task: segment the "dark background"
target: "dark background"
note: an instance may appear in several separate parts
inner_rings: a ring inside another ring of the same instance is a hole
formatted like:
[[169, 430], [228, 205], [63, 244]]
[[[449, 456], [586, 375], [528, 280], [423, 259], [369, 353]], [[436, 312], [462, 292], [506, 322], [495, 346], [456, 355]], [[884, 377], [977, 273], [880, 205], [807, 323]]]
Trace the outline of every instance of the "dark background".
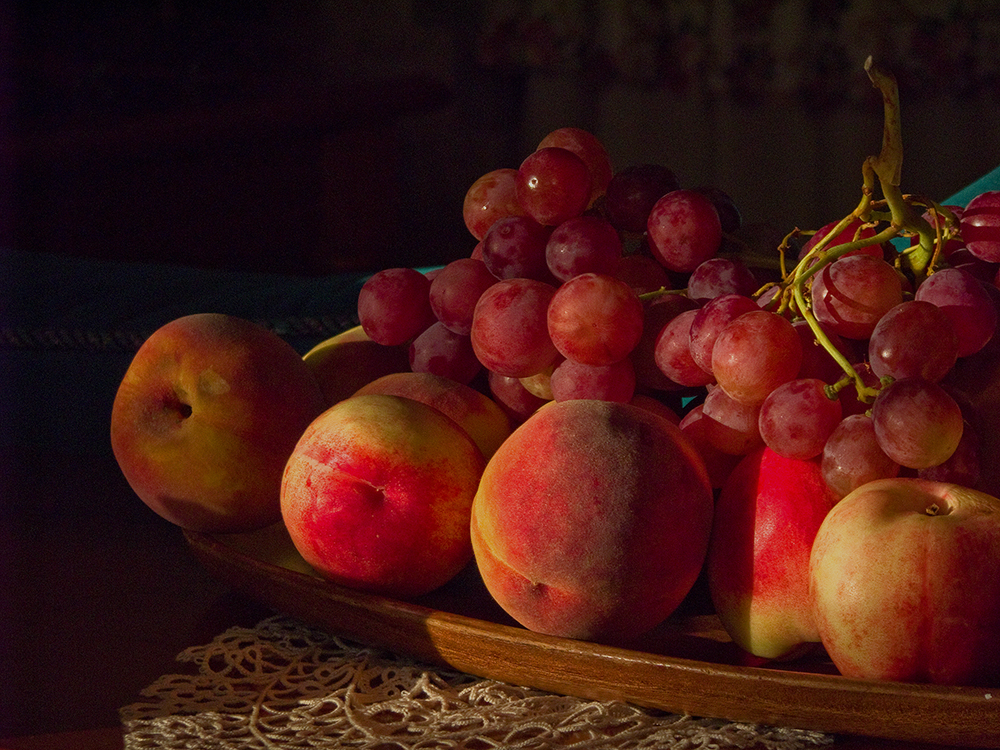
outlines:
[[904, 188], [942, 199], [1000, 163], [996, 3], [807, 1], [718, 3], [512, 0], [345, 2], [15, 2], [2, 3], [3, 178], [3, 242], [22, 248], [80, 255], [303, 274], [444, 262], [471, 252], [472, 242], [461, 221], [461, 197], [474, 179], [491, 168], [517, 165], [548, 131], [568, 124], [588, 128], [604, 140], [617, 168], [643, 161], [667, 162], [686, 185], [715, 184], [734, 195], [747, 221], [813, 228], [840, 217], [857, 203], [861, 160], [880, 146], [881, 106], [861, 68], [871, 52], [897, 73], [902, 88], [905, 150]]
[[903, 104], [904, 189], [943, 199], [1000, 164], [999, 3], [806, 1], [433, 0], [245, 2], [0, 0], [0, 252], [0, 297], [0, 360], [0, 736], [118, 726], [118, 711], [158, 677], [178, 668], [173, 656], [235, 624], [253, 625], [263, 612], [208, 575], [187, 551], [181, 532], [137, 501], [109, 452], [109, 408], [132, 351], [96, 346], [118, 325], [132, 335], [200, 305], [255, 317], [350, 312], [357, 294], [347, 272], [442, 263], [471, 253], [474, 242], [461, 221], [461, 203], [469, 184], [489, 169], [518, 165], [547, 132], [569, 124], [589, 129], [604, 141], [617, 169], [638, 162], [667, 163], [686, 186], [714, 184], [734, 196], [747, 222], [812, 229], [847, 214], [859, 201], [861, 161], [880, 146], [882, 108], [862, 70], [866, 55], [875, 54], [898, 74]]

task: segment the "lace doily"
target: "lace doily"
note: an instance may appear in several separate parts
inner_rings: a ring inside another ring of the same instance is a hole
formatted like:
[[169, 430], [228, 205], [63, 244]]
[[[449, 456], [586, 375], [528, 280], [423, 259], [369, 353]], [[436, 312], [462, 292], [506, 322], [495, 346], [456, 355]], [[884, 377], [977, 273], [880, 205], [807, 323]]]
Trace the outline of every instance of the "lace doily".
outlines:
[[523, 748], [527, 749], [564, 747], [591, 750], [602, 748], [768, 748], [772, 750], [795, 750], [832, 744], [832, 737], [821, 733], [696, 718], [642, 709], [620, 702], [597, 702], [551, 694], [417, 663], [380, 650], [353, 644], [284, 615], [265, 619], [253, 628], [234, 627], [216, 637], [211, 644], [186, 649], [177, 660], [190, 665], [192, 674], [166, 674], [142, 692], [140, 701], [121, 709], [126, 749], [223, 748], [230, 750], [341, 747], [386, 750]]

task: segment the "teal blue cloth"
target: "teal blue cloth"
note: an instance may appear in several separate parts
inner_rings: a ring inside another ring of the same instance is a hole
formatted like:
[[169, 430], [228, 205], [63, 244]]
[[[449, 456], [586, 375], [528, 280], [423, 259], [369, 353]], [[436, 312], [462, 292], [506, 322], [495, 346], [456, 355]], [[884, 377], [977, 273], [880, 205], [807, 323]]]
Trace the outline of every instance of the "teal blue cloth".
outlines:
[[[94, 339], [101, 334], [115, 335], [123, 341], [145, 336], [159, 326], [181, 315], [199, 312], [221, 312], [252, 319], [271, 327], [300, 349], [313, 345], [317, 339], [356, 324], [356, 296], [368, 274], [356, 273], [316, 277], [301, 277], [262, 273], [247, 273], [164, 264], [109, 261], [0, 249], [0, 348], [30, 345], [31, 339], [37, 339], [38, 348], [56, 348], [66, 332]], [[25, 340], [11, 340], [18, 331]]]
[[[986, 174], [956, 193], [939, 202], [944, 205], [953, 205], [964, 206], [975, 197], [984, 192], [1000, 190], [1000, 165], [997, 168]], [[897, 249], [901, 251], [910, 245], [910, 239], [898, 238], [892, 241]]]
[[971, 199], [984, 192], [1000, 190], [1000, 165], [997, 168], [981, 177], [969, 185], [943, 201], [942, 203], [948, 205], [956, 205], [965, 206]]
[[192, 268], [162, 264], [107, 261], [0, 249], [0, 451], [55, 451], [60, 453], [110, 456], [109, 429], [111, 405], [119, 383], [138, 345], [157, 327], [177, 317], [195, 312], [223, 312], [255, 320], [275, 330], [301, 353], [327, 337], [356, 324], [356, 296], [368, 274], [356, 273], [318, 277], [301, 277]]

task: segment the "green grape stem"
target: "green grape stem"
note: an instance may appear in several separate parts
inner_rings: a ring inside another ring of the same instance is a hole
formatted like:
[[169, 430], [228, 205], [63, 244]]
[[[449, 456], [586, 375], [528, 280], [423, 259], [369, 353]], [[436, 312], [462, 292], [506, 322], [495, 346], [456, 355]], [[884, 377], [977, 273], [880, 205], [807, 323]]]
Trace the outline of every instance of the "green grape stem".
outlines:
[[901, 231], [907, 230], [916, 234], [920, 241], [906, 252], [904, 260], [918, 281], [926, 276], [935, 253], [935, 233], [928, 222], [913, 209], [900, 190], [903, 149], [898, 86], [894, 75], [881, 69], [869, 55], [865, 63], [865, 70], [873, 84], [883, 94], [884, 120], [882, 149], [877, 157], [868, 157], [863, 168], [872, 170], [878, 178], [884, 199], [891, 212], [891, 225]]
[[685, 289], [673, 289], [665, 287], [661, 287], [658, 289], [647, 292], [638, 295], [639, 300], [642, 302], [647, 302], [658, 298], [664, 296], [672, 295], [677, 296], [685, 295], [688, 291]]
[[[898, 88], [895, 76], [877, 66], [870, 55], [865, 64], [865, 70], [873, 84], [882, 93], [884, 109], [883, 141], [880, 153], [865, 160], [862, 166], [862, 197], [857, 207], [837, 223], [786, 276], [783, 285], [791, 290], [791, 298], [783, 294], [779, 312], [784, 312], [794, 301], [794, 312], [805, 319], [817, 340], [844, 371], [845, 378], [827, 387], [827, 395], [833, 398], [852, 381], [862, 402], [871, 404], [880, 389], [866, 385], [855, 368], [832, 342], [818, 322], [806, 293], [809, 280], [826, 266], [849, 253], [873, 245], [882, 245], [901, 235], [917, 236], [919, 241], [899, 254], [900, 264], [913, 278], [917, 284], [931, 272], [943, 242], [941, 228], [935, 229], [913, 207], [913, 199], [903, 195], [900, 189], [903, 153]], [[830, 243], [855, 221], [871, 226], [887, 221], [888, 225], [870, 237], [856, 239], [830, 247]], [[877, 181], [884, 200], [878, 204], [888, 208], [888, 215], [874, 212], [873, 197]]]
[[[863, 66], [872, 83], [882, 94], [884, 114], [883, 137], [879, 155], [866, 158], [862, 164], [862, 196], [857, 206], [818, 241], [790, 272], [786, 271], [786, 255], [792, 238], [809, 233], [797, 228], [785, 237], [778, 249], [779, 258], [762, 257], [731, 236], [729, 245], [737, 248], [730, 255], [741, 259], [756, 267], [779, 268], [782, 281], [767, 283], [755, 293], [755, 299], [776, 286], [780, 288], [776, 307], [768, 306], [779, 314], [793, 313], [805, 319], [817, 341], [841, 367], [846, 376], [826, 388], [827, 397], [836, 398], [842, 389], [853, 383], [862, 403], [872, 403], [885, 382], [876, 387], [867, 386], [853, 365], [833, 343], [814, 315], [811, 303], [811, 281], [814, 275], [830, 264], [851, 252], [875, 245], [882, 246], [900, 236], [917, 237], [917, 241], [897, 254], [896, 268], [911, 278], [916, 287], [933, 272], [948, 233], [942, 231], [941, 222], [936, 220], [934, 228], [914, 206], [926, 208], [934, 215], [944, 217], [948, 226], [955, 226], [955, 216], [947, 208], [930, 201], [903, 194], [900, 189], [903, 150], [898, 86], [894, 75], [880, 68], [870, 55]], [[861, 224], [852, 240], [831, 246], [832, 242], [857, 221]], [[640, 295], [640, 299], [646, 301], [665, 294], [685, 294], [686, 290], [661, 289]], [[861, 230], [886, 225], [870, 237], [861, 237]], [[883, 196], [881, 200], [873, 201], [877, 187]]]
[[800, 312], [812, 331], [817, 341], [831, 356], [845, 373], [847, 377], [846, 382], [840, 382], [832, 387], [827, 387], [827, 397], [836, 398], [842, 388], [849, 382], [854, 382], [860, 400], [864, 403], [871, 403], [877, 394], [877, 390], [866, 385], [862, 378], [853, 365], [832, 342], [827, 334], [820, 325], [805, 299], [802, 284], [797, 283], [792, 287], [795, 299]]

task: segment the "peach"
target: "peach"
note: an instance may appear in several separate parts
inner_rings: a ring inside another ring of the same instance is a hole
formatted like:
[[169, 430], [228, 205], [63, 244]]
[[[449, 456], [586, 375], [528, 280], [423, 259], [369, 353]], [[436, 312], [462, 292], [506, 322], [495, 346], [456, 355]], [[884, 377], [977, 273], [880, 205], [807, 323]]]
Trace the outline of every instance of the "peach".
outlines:
[[384, 375], [409, 371], [408, 345], [386, 346], [373, 341], [359, 325], [322, 341], [304, 354], [303, 358], [313, 371], [323, 392], [327, 405], [331, 405], [354, 394], [359, 388]]
[[412, 399], [380, 393], [350, 397], [325, 410], [304, 432], [287, 463], [280, 494], [282, 516], [294, 546], [314, 570], [327, 579], [351, 588], [402, 598], [416, 597], [437, 588], [453, 578], [472, 558], [469, 524], [472, 503], [485, 462], [480, 450], [464, 430], [442, 412]]
[[955, 685], [997, 685], [1000, 673], [1000, 499], [963, 486], [910, 478], [889, 478], [866, 483], [850, 493], [833, 508], [818, 531], [810, 558], [810, 588], [821, 640], [836, 667], [844, 676]]
[[452, 419], [467, 432], [483, 453], [484, 458], [488, 460], [511, 432], [511, 424], [507, 415], [496, 402], [471, 386], [429, 373], [406, 372], [385, 375], [358, 389], [355, 395], [376, 394], [394, 395], [414, 399], [439, 410]]
[[500, 606], [525, 627], [536, 632], [595, 641], [622, 642], [653, 628], [673, 612], [697, 580], [705, 557], [712, 520], [713, 498], [706, 471], [694, 448], [675, 425], [657, 415], [630, 404], [581, 399], [547, 403], [511, 434], [487, 465], [473, 504], [471, 530], [475, 559], [486, 587]]
[[712, 601], [723, 626], [737, 645], [755, 656], [770, 659], [792, 658], [820, 640], [809, 595], [809, 558], [812, 544], [821, 523], [837, 499], [823, 481], [819, 460], [786, 459], [765, 446], [746, 456], [731, 472], [719, 494], [706, 569]]
[[314, 375], [294, 348], [272, 331], [247, 320], [222, 314], [206, 313], [180, 317], [155, 330], [135, 354], [116, 393], [111, 414], [110, 435], [113, 452], [126, 479], [141, 500], [165, 519], [187, 529], [211, 532], [249, 531], [280, 521], [279, 490], [283, 468], [303, 431], [326, 405]]

